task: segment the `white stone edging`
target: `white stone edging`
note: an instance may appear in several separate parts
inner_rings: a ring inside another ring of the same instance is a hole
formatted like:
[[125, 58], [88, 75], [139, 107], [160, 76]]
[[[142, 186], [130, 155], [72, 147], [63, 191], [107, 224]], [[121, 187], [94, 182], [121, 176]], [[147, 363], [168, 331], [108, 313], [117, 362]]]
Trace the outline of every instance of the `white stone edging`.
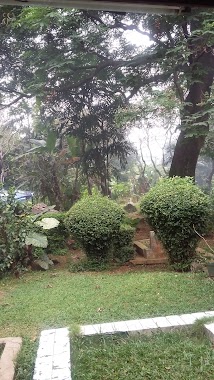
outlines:
[[107, 323], [88, 325], [84, 325], [80, 327], [80, 331], [81, 335], [86, 336], [91, 336], [99, 334], [105, 334], [128, 333], [132, 333], [136, 332], [145, 334], [149, 334], [158, 330], [164, 331], [168, 331], [181, 328], [190, 326], [194, 324], [196, 320], [208, 317], [214, 317], [214, 311], [206, 311], [208, 312], [203, 312], [187, 314], [177, 315], [171, 315], [164, 317], [158, 317], [142, 319]]
[[[68, 328], [61, 328], [59, 329], [45, 330], [41, 332], [34, 373], [33, 380], [71, 380], [71, 370], [70, 347], [69, 331]], [[90, 336], [104, 334], [129, 333], [127, 334], [136, 333], [150, 334], [159, 331], [168, 331], [190, 326], [194, 324], [196, 320], [209, 317], [214, 317], [214, 311], [208, 311], [206, 312], [202, 312], [177, 315], [171, 315], [164, 317], [158, 317], [115, 322], [80, 326], [80, 334], [83, 336]], [[214, 323], [204, 325], [206, 333], [214, 344]]]
[[41, 332], [41, 333], [35, 366], [33, 380], [71, 380], [71, 374], [70, 351], [70, 345], [69, 332], [68, 328], [61, 328], [59, 329], [45, 330]]

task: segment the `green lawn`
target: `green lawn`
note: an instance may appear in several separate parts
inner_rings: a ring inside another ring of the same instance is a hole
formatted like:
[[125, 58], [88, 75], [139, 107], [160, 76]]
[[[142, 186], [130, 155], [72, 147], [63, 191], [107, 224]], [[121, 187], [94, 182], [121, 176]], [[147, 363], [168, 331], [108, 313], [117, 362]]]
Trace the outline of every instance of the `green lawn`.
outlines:
[[210, 342], [205, 339], [201, 340], [189, 332], [175, 332], [173, 333], [160, 333], [151, 337], [131, 337], [127, 338], [117, 337], [76, 338], [72, 344], [72, 358], [73, 364], [72, 379], [77, 380], [122, 380], [126, 379], [133, 380], [205, 380], [213, 380], [214, 368], [214, 354]]
[[0, 337], [9, 336], [22, 336], [37, 337], [40, 330], [44, 328], [70, 326], [77, 324], [86, 324], [111, 321], [134, 319], [152, 316], [159, 316], [169, 314], [210, 310], [214, 309], [214, 282], [202, 274], [179, 274], [172, 272], [136, 272], [121, 274], [96, 273], [73, 274], [66, 271], [57, 271], [28, 273], [19, 280], [9, 278], [0, 280]]
[[34, 369], [37, 350], [38, 348], [39, 339], [34, 340], [24, 337], [22, 347], [17, 359], [15, 374], [15, 379], [13, 380], [32, 380], [33, 378]]

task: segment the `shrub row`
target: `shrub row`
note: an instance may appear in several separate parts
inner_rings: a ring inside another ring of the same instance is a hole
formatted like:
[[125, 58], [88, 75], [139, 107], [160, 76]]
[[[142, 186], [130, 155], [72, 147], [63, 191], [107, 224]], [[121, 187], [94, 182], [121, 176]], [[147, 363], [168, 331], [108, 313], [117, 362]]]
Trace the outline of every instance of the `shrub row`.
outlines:
[[[210, 204], [209, 197], [195, 185], [191, 178], [183, 178], [175, 177], [162, 179], [143, 197], [140, 207], [143, 214], [149, 224], [163, 244], [168, 254], [170, 262], [174, 269], [183, 271], [189, 270], [191, 263], [194, 259], [199, 236], [205, 233], [210, 219]], [[55, 250], [64, 248], [70, 234], [83, 249], [90, 260], [101, 263], [116, 259], [122, 262], [127, 261], [133, 254], [133, 240], [135, 228], [128, 224], [129, 220], [120, 206], [109, 198], [96, 195], [85, 197], [79, 201], [66, 213], [47, 213], [37, 218], [55, 218], [60, 222], [58, 226], [52, 229], [43, 231], [48, 239], [48, 251], [54, 253]], [[29, 256], [25, 244], [25, 238], [31, 227], [24, 205], [18, 205], [15, 201], [13, 193], [6, 203], [0, 201], [0, 271], [4, 271], [8, 268], [15, 268], [13, 263], [22, 265]]]

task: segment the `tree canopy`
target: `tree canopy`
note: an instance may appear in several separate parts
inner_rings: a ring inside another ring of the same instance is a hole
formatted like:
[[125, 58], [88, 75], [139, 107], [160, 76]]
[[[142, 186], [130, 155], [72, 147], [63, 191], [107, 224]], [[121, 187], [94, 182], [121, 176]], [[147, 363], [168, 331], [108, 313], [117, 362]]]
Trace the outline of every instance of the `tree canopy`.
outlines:
[[[107, 195], [111, 156], [117, 157], [123, 164], [131, 148], [126, 138], [128, 125], [126, 116], [119, 125], [114, 121], [118, 111], [126, 111], [133, 107], [134, 102], [141, 102], [143, 108], [147, 107], [157, 89], [164, 94], [171, 92], [172, 98], [177, 100], [176, 107], [180, 114], [180, 134], [176, 144], [170, 170], [170, 176], [194, 176], [197, 160], [209, 129], [209, 120], [212, 109], [212, 90], [214, 71], [214, 54], [213, 11], [198, 12], [182, 15], [156, 15], [121, 13], [44, 8], [0, 7], [0, 18], [7, 12], [12, 12], [11, 22], [2, 26], [0, 32], [0, 105], [2, 112], [9, 107], [15, 115], [25, 106], [25, 113], [29, 112], [33, 127], [33, 137], [37, 139], [47, 138], [50, 131], [54, 131], [59, 151], [65, 147], [71, 137], [77, 139], [82, 172], [88, 179], [88, 188], [92, 176], [98, 180]], [[143, 41], [146, 37], [149, 42], [147, 46], [130, 43], [126, 35], [135, 32]], [[153, 111], [154, 115], [160, 113], [161, 107], [160, 101]], [[142, 113], [136, 112], [132, 119], [142, 118]], [[79, 165], [76, 160], [75, 167]]]

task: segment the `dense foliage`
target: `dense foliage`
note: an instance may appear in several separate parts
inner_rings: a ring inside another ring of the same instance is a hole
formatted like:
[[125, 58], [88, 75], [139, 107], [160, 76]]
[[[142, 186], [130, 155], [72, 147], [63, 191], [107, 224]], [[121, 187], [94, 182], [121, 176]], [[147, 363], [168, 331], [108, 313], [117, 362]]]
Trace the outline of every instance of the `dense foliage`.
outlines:
[[96, 196], [88, 196], [77, 202], [70, 210], [67, 214], [67, 218], [64, 220], [69, 232], [82, 247], [89, 258], [94, 258], [100, 261], [108, 260], [112, 252], [113, 242], [119, 231], [124, 212], [121, 207], [106, 197]]
[[[17, 8], [13, 9], [15, 17], [3, 30], [0, 39], [7, 51], [8, 66], [1, 61], [4, 66], [4, 72], [3, 77], [12, 75], [11, 79], [12, 91], [6, 93], [10, 99], [17, 91], [16, 85], [19, 81], [20, 99], [15, 98], [12, 105], [16, 121], [16, 126], [21, 114], [24, 119], [30, 116], [31, 120], [25, 143], [30, 145], [31, 152], [26, 154], [26, 146], [22, 147], [23, 153], [19, 159], [19, 175], [13, 167], [14, 162], [10, 162], [10, 175], [13, 171], [13, 178], [16, 185], [24, 183], [45, 201], [47, 199], [50, 204], [55, 204], [60, 211], [69, 208], [78, 197], [82, 183], [86, 185], [90, 194], [93, 184], [97, 186], [104, 195], [109, 195], [109, 183], [112, 169], [111, 160], [116, 157], [123, 166], [131, 149], [126, 137], [126, 128], [123, 124], [119, 127], [115, 125], [114, 116], [119, 107], [126, 103], [123, 84], [110, 77], [107, 71], [102, 71], [99, 83], [90, 80], [85, 83], [84, 76], [88, 69], [83, 66], [87, 62], [89, 66], [99, 64], [98, 54], [101, 48], [103, 56], [115, 56], [110, 51], [110, 41], [116, 34], [111, 31], [103, 33], [101, 29], [80, 10], [60, 10], [49, 8]], [[33, 142], [40, 140], [41, 144], [49, 139], [52, 135], [56, 135], [52, 151], [46, 152], [43, 145], [40, 150], [35, 151]], [[5, 7], [4, 12], [10, 11], [10, 7]], [[24, 114], [16, 112], [22, 108]], [[18, 63], [19, 68], [16, 75], [15, 71]], [[71, 145], [75, 145], [75, 149], [70, 149]], [[9, 40], [14, 43], [8, 45]], [[118, 37], [122, 32], [118, 31]], [[10, 178], [6, 177], [5, 182]], [[4, 160], [6, 166], [6, 156]]]
[[169, 255], [169, 259], [174, 268], [178, 270], [188, 270], [194, 258], [197, 244], [199, 237], [196, 232], [202, 234], [206, 231], [209, 214], [209, 199], [193, 182], [191, 178], [183, 178], [175, 177], [162, 179], [144, 196], [141, 202], [141, 210], [149, 224], [154, 230]]
[[48, 254], [49, 253], [53, 254], [57, 253], [61, 250], [63, 250], [66, 246], [66, 240], [68, 239], [69, 235], [67, 230], [64, 224], [64, 221], [66, 213], [60, 212], [62, 213], [54, 212], [49, 212], [44, 214], [43, 214], [36, 220], [42, 220], [42, 218], [53, 218], [59, 221], [59, 225], [53, 229], [43, 230], [43, 234], [47, 236], [48, 242], [48, 246], [46, 250]]
[[[101, 193], [115, 199], [145, 192], [157, 177], [153, 173], [151, 179], [143, 155], [143, 148], [138, 152], [139, 162], [136, 174], [136, 154], [126, 182], [121, 173], [133, 151], [128, 138], [131, 126], [136, 122], [149, 130], [155, 122], [169, 133], [170, 147], [168, 160], [163, 159], [163, 170], [153, 161], [149, 141], [149, 135], [144, 138], [148, 140], [148, 147], [152, 164], [158, 176], [165, 174], [183, 176], [194, 176], [197, 160], [213, 120], [214, 35], [213, 30], [213, 11], [202, 12], [197, 10], [192, 13], [177, 15], [164, 15], [117, 13], [92, 10], [56, 9], [49, 7], [19, 7], [1, 6], [0, 11], [1, 30], [0, 35], [0, 82], [0, 108], [4, 119], [0, 128], [0, 180], [7, 188], [12, 184], [32, 190], [36, 198], [55, 205], [58, 210], [68, 210], [81, 196], [82, 190], [86, 188], [89, 195], [93, 194], [93, 188], [97, 188]], [[122, 215], [116, 205], [100, 198], [89, 208], [93, 198], [82, 201], [70, 211], [67, 220], [68, 228], [90, 256], [107, 257], [113, 247], [114, 235], [119, 238]], [[193, 257], [195, 241], [186, 231], [178, 236], [177, 227], [179, 223], [176, 218], [172, 221], [172, 212], [168, 218], [171, 223], [166, 235], [162, 235], [173, 263], [188, 267], [190, 259], [181, 259], [187, 246], [187, 257]], [[174, 260], [174, 243], [169, 243], [168, 237], [174, 234], [176, 229], [176, 242], [182, 237], [187, 239], [177, 251], [178, 261]], [[55, 231], [47, 232], [61, 246], [61, 237], [67, 235], [61, 222]], [[39, 246], [47, 244], [47, 237], [43, 238], [33, 231], [28, 239], [28, 243], [40, 239]], [[197, 213], [188, 218], [192, 230], [194, 225], [200, 231], [204, 230], [197, 225]], [[172, 141], [175, 128], [181, 132], [176, 144]], [[184, 216], [178, 213], [179, 199], [174, 208], [178, 219]], [[212, 144], [207, 140], [205, 148], [212, 152]], [[10, 261], [10, 251], [15, 243], [7, 243]], [[214, 171], [214, 162], [209, 180], [209, 189]], [[128, 242], [125, 249], [127, 254], [132, 251]], [[11, 221], [13, 233], [19, 227]], [[26, 221], [20, 217], [24, 226]], [[121, 183], [117, 183], [119, 175]], [[131, 230], [126, 234], [131, 236]]]
[[[57, 243], [65, 246], [65, 239], [68, 235], [62, 222], [63, 215], [59, 214], [57, 219], [55, 213], [50, 214], [33, 215], [31, 211], [32, 204], [24, 202], [20, 202], [15, 199], [15, 193], [13, 188], [9, 189], [7, 199], [0, 200], [0, 273], [9, 272], [15, 273], [18, 276], [20, 272], [30, 266], [34, 260], [39, 255], [43, 253], [43, 249], [47, 249], [49, 241], [51, 247], [56, 247]], [[54, 233], [49, 232], [55, 230], [57, 231]]]
[[[1, 26], [0, 41], [1, 46], [0, 57], [1, 68], [0, 108], [9, 110], [6, 118], [7, 126], [16, 131], [20, 131], [20, 125], [25, 130], [20, 133], [21, 141], [24, 134], [29, 143], [33, 139], [46, 140], [50, 132], [55, 134], [56, 144], [51, 154], [40, 150], [39, 157], [34, 151], [20, 165], [20, 173], [17, 172], [13, 159], [17, 152], [9, 154], [6, 146], [0, 147], [0, 177], [9, 182], [13, 172], [13, 181], [19, 185], [24, 182], [41, 196], [63, 209], [69, 206], [77, 199], [82, 181], [87, 185], [89, 193], [95, 183], [105, 196], [110, 194], [109, 187], [113, 169], [112, 160], [117, 158], [123, 166], [131, 149], [126, 137], [130, 120], [127, 116], [139, 100], [142, 109], [136, 111], [131, 119], [143, 121], [144, 128], [151, 112], [166, 131], [168, 122], [181, 125], [181, 133], [172, 155], [170, 175], [194, 176], [197, 159], [209, 129], [213, 91], [214, 61], [213, 12], [195, 12], [179, 15], [164, 15], [117, 13], [91, 10], [55, 9], [48, 7], [17, 7], [3, 6], [0, 11], [0, 21], [4, 21]], [[68, 142], [67, 137], [79, 140], [77, 160], [68, 151]], [[116, 116], [121, 109], [127, 114], [117, 123]], [[170, 107], [166, 107], [167, 115], [163, 112], [164, 97]], [[157, 98], [157, 93], [161, 94], [162, 100]], [[154, 107], [153, 100], [159, 99]]]
[[113, 257], [121, 262], [125, 262], [131, 259], [134, 254], [133, 242], [135, 230], [136, 229], [127, 224], [122, 224], [117, 234], [117, 235], [114, 239]]
[[15, 271], [22, 267], [27, 265], [29, 261], [31, 253], [26, 246], [26, 237], [30, 230], [31, 224], [27, 216], [29, 213], [26, 204], [20, 203], [15, 200], [14, 194], [12, 190], [11, 190], [8, 197], [7, 202], [0, 200], [0, 273], [8, 271]]

